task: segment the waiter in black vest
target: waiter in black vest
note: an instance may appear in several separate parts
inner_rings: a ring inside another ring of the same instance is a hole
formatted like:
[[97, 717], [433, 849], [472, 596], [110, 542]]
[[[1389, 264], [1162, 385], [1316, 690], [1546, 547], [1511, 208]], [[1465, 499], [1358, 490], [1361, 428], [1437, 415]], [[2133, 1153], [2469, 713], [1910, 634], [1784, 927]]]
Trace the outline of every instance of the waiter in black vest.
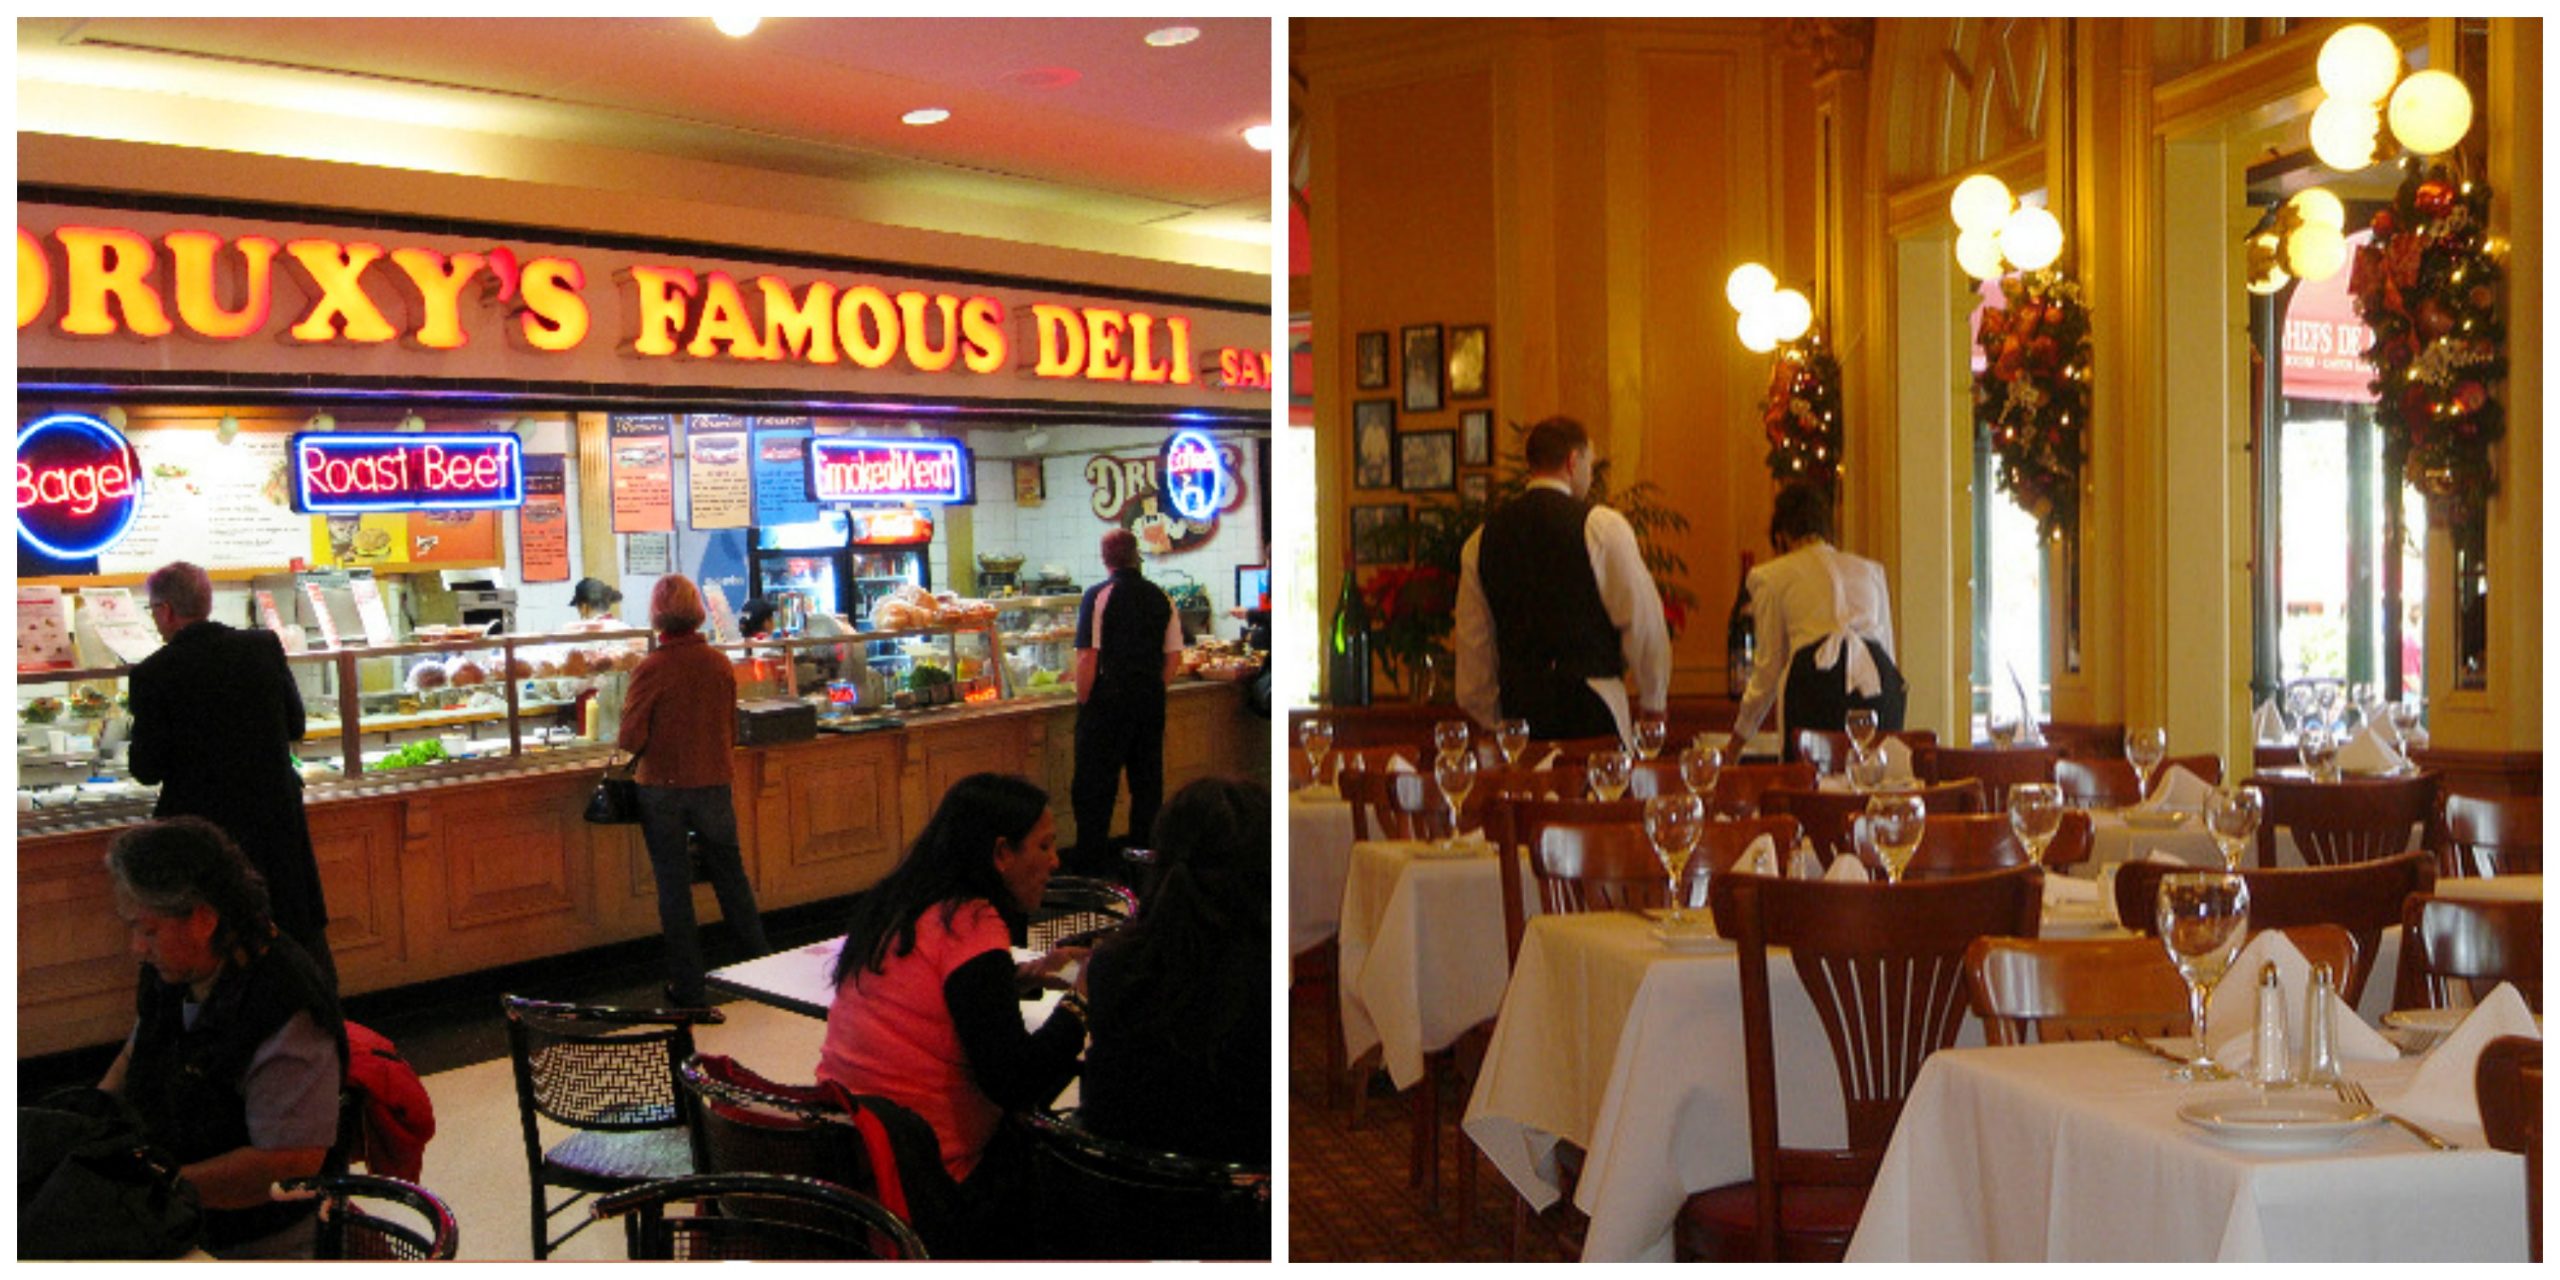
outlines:
[[1455, 624], [1459, 705], [1478, 721], [1489, 726], [1507, 718], [1526, 718], [1533, 738], [1630, 737], [1630, 697], [1646, 710], [1662, 710], [1667, 701], [1669, 642], [1663, 607], [1629, 521], [1612, 509], [1586, 503], [1595, 466], [1587, 430], [1572, 418], [1552, 417], [1530, 428], [1525, 446], [1530, 475], [1525, 493], [1498, 506], [1463, 547]]
[[1078, 839], [1072, 862], [1076, 874], [1108, 877], [1117, 871], [1109, 824], [1124, 767], [1130, 793], [1129, 842], [1143, 848], [1162, 797], [1166, 687], [1180, 668], [1183, 639], [1178, 617], [1165, 592], [1142, 576], [1136, 537], [1127, 529], [1113, 528], [1101, 538], [1101, 556], [1110, 578], [1087, 591], [1080, 603], [1075, 636], [1077, 690], [1080, 704], [1075, 731], [1075, 758], [1071, 795]]

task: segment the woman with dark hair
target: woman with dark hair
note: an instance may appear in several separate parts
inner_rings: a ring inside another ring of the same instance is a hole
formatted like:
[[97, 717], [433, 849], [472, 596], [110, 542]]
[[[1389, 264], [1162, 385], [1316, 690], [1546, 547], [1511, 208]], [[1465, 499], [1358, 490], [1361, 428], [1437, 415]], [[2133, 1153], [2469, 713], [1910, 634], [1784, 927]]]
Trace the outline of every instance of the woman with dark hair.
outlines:
[[1081, 1089], [1080, 1121], [1097, 1136], [1147, 1148], [1231, 1163], [1268, 1165], [1270, 1150], [1270, 803], [1263, 789], [1221, 779], [1204, 779], [1186, 786], [1168, 802], [1153, 827], [1161, 879], [1138, 919], [1097, 946], [1084, 976], [1090, 1002], [1090, 1042]]
[[833, 975], [836, 989], [816, 1076], [853, 1094], [881, 1096], [919, 1115], [935, 1132], [943, 1169], [958, 1186], [960, 1218], [972, 1227], [965, 1245], [980, 1256], [1002, 1256], [1010, 1247], [1000, 1233], [1027, 1225], [1008, 1212], [1025, 1167], [1019, 1147], [998, 1141], [1003, 1113], [1047, 1105], [1076, 1074], [1085, 1026], [1073, 1007], [1059, 1007], [1036, 1032], [1025, 1030], [1017, 982], [1055, 972], [1085, 954], [1082, 948], [1063, 948], [1019, 968], [1011, 955], [1058, 864], [1056, 823], [1043, 790], [1019, 778], [981, 772], [954, 783], [903, 862], [857, 900]]
[[1842, 732], [1850, 709], [1874, 709], [1881, 731], [1902, 729], [1908, 685], [1894, 661], [1889, 597], [1882, 565], [1832, 547], [1832, 507], [1825, 490], [1807, 482], [1781, 488], [1770, 523], [1770, 540], [1778, 556], [1751, 571], [1747, 585], [1757, 637], [1758, 658], [1739, 710], [1727, 753], [1737, 756], [1774, 704], [1779, 708], [1785, 760], [1797, 760], [1800, 729]]

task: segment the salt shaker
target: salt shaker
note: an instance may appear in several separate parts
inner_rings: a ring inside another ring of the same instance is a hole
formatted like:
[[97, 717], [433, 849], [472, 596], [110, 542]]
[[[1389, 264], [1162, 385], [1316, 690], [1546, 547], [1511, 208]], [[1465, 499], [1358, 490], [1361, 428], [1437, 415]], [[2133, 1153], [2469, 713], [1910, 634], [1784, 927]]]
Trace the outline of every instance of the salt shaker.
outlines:
[[2313, 967], [2306, 1003], [2305, 1028], [2297, 1077], [2302, 1085], [2332, 1087], [2342, 1078], [2336, 1053], [2334, 977], [2328, 965]]
[[2262, 1087], [2277, 1087], [2292, 1081], [2292, 1054], [2289, 1046], [2288, 1019], [2281, 979], [2276, 964], [2269, 962], [2262, 965], [2258, 982], [2257, 1016], [2249, 1075], [2252, 1081]]

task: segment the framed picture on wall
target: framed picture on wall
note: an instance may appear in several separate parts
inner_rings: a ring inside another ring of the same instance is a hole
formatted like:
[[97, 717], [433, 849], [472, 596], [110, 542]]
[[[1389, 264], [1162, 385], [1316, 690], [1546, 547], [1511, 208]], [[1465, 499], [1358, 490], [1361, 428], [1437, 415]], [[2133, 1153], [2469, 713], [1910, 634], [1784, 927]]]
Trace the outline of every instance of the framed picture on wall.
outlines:
[[1407, 492], [1453, 492], [1456, 484], [1455, 432], [1447, 430], [1405, 433], [1397, 438], [1398, 454], [1397, 488]]
[[1409, 538], [1404, 535], [1407, 528], [1408, 506], [1404, 502], [1353, 505], [1350, 510], [1351, 526], [1355, 564], [1368, 565], [1403, 563], [1410, 558]]
[[1447, 362], [1449, 396], [1460, 399], [1480, 399], [1489, 396], [1489, 325], [1462, 325], [1450, 329]]
[[1395, 487], [1395, 444], [1394, 435], [1395, 403], [1388, 398], [1355, 402], [1353, 406], [1355, 450], [1355, 487], [1383, 489]]
[[1490, 500], [1491, 476], [1483, 472], [1463, 474], [1459, 480], [1459, 493], [1462, 501], [1479, 505], [1488, 504]]
[[1385, 331], [1362, 332], [1356, 335], [1356, 370], [1355, 385], [1358, 390], [1386, 389], [1390, 385], [1391, 371], [1389, 334]]
[[1011, 464], [1015, 505], [1022, 507], [1040, 506], [1045, 499], [1045, 478], [1042, 460], [1035, 458], [1014, 459]]
[[1408, 326], [1401, 331], [1403, 347], [1403, 407], [1409, 413], [1436, 412], [1444, 407], [1443, 330], [1439, 324]]
[[1492, 465], [1491, 433], [1492, 429], [1492, 411], [1487, 408], [1462, 412], [1460, 420], [1459, 464], [1463, 466], [1478, 467]]

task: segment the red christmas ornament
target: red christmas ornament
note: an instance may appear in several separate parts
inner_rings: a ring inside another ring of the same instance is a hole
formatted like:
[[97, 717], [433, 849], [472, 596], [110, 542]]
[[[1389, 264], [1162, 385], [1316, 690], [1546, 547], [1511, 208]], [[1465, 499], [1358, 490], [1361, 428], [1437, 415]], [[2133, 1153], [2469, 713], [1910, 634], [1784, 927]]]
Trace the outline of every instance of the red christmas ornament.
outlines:
[[[2477, 413], [2486, 404], [2486, 389], [2479, 381], [2466, 381], [2458, 385], [2454, 393], [2455, 402], [2464, 414]], [[2470, 428], [2466, 425], [2466, 431]]]
[[2431, 217], [2438, 217], [2450, 211], [2454, 204], [2455, 190], [2451, 184], [2441, 180], [2432, 179], [2419, 184], [2413, 202], [2416, 208]]
[[2422, 332], [2431, 338], [2440, 337], [2451, 331], [2455, 321], [2453, 315], [2436, 298], [2428, 297], [2421, 302], [2417, 314], [2418, 323]]
[[2376, 212], [2371, 221], [2371, 229], [2378, 235], [2388, 235], [2396, 224], [2396, 220], [2388, 209]]

